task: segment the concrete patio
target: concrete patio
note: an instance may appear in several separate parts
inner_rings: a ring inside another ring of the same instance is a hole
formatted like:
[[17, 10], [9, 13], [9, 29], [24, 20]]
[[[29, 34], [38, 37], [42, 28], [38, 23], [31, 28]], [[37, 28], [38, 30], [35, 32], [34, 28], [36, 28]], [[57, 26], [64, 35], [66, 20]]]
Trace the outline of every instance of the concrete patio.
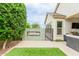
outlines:
[[51, 48], [55, 47], [56, 48], [60, 48], [66, 55], [71, 56], [79, 56], [79, 52], [76, 51], [72, 49], [67, 46], [66, 47], [66, 42], [56, 42], [52, 41], [54, 42], [50, 41], [23, 41], [19, 43], [19, 44], [14, 47], [15, 48], [22, 48], [35, 47], [46, 47]]

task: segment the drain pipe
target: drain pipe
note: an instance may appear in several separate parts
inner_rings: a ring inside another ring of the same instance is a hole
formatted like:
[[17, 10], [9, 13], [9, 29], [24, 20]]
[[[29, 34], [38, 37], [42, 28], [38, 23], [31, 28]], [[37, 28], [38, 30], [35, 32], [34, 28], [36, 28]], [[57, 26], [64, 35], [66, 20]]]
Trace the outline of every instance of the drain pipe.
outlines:
[[60, 4], [61, 3], [57, 3], [54, 13], [56, 13], [57, 10]]

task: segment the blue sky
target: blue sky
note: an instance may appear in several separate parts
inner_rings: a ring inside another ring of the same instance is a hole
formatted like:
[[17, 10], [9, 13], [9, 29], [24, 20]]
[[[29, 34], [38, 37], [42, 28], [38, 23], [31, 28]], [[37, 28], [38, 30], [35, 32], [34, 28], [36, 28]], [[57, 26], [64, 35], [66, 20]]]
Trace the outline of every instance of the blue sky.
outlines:
[[44, 27], [44, 23], [46, 15], [46, 13], [51, 12], [53, 12], [56, 6], [56, 3], [49, 3], [51, 4], [47, 3], [40, 3], [36, 4], [27, 4], [27, 21], [32, 24], [33, 23], [37, 23], [42, 27]]

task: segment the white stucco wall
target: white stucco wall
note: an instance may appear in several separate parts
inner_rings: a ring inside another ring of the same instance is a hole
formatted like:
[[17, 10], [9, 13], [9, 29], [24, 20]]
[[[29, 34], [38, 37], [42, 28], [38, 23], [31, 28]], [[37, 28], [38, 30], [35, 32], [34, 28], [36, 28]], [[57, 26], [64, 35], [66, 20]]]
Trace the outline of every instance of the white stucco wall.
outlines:
[[79, 29], [72, 29], [72, 23], [77, 22], [79, 23], [79, 19], [74, 19], [72, 20], [65, 20], [65, 26], [64, 30], [65, 30], [64, 34], [66, 34], [72, 32], [79, 32]]
[[[63, 19], [57, 19], [53, 18], [52, 14], [49, 14], [47, 20], [46, 24], [51, 24], [53, 29], [53, 40], [57, 40], [57, 39], [59, 40], [63, 40], [63, 35], [64, 33], [65, 34], [65, 29], [64, 31], [65, 27], [65, 20]], [[62, 21], [63, 23], [63, 27], [62, 28], [63, 32], [62, 32], [63, 34], [62, 35], [57, 35], [57, 21]]]
[[56, 21], [52, 16], [51, 26], [52, 24], [53, 32], [53, 40], [56, 40]]
[[64, 30], [65, 30], [64, 34], [66, 34], [70, 32], [71, 30], [71, 22], [67, 20], [65, 20], [65, 25]]
[[[53, 30], [53, 40], [63, 40], [63, 36], [65, 33], [65, 29], [64, 31], [65, 27], [65, 20], [63, 19], [56, 19], [52, 17], [51, 19], [52, 19], [51, 23]], [[62, 21], [63, 24], [62, 27], [63, 25], [62, 30], [62, 35], [57, 35], [57, 21]]]
[[52, 19], [52, 14], [48, 14], [47, 18], [46, 25], [50, 23], [51, 23]]
[[53, 40], [56, 40], [56, 21], [53, 17], [53, 14], [49, 14], [47, 18], [46, 25], [48, 24], [52, 25], [53, 33]]
[[[75, 22], [79, 22], [79, 19], [77, 19], [73, 20], [75, 19], [71, 20], [60, 19], [56, 19], [51, 16], [53, 15], [49, 15], [47, 19], [48, 19], [47, 22], [48, 20], [47, 25], [49, 22], [52, 26], [53, 30], [53, 40], [60, 40], [58, 39], [63, 40], [64, 40], [63, 35], [74, 31], [79, 32], [79, 29], [72, 29], [72, 23]], [[62, 21], [63, 23], [62, 31], [62, 35], [57, 35], [57, 21]]]
[[[46, 24], [50, 23], [52, 25], [53, 31], [53, 36], [54, 40], [58, 39], [62, 39], [63, 41], [63, 36], [64, 34], [69, 33], [75, 31], [79, 32], [79, 29], [72, 29], [72, 22], [79, 22], [79, 19], [68, 20], [60, 19], [54, 19], [53, 16], [52, 17], [50, 13], [48, 16], [48, 18]], [[74, 14], [79, 13], [79, 3], [60, 3], [60, 4], [56, 12], [57, 13], [61, 13], [59, 14], [66, 15], [68, 17]], [[63, 31], [63, 34], [62, 36], [58, 36], [57, 33], [57, 20], [62, 21], [63, 21], [63, 29], [62, 27]], [[52, 20], [52, 21], [51, 22], [51, 20]]]

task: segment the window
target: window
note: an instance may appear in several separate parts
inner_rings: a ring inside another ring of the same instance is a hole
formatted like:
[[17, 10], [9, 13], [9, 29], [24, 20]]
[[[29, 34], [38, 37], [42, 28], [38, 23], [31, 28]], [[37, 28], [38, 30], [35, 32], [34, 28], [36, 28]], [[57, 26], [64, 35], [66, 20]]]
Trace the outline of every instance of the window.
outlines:
[[72, 29], [79, 29], [79, 23], [72, 23]]
[[57, 35], [62, 35], [62, 21], [57, 21]]

